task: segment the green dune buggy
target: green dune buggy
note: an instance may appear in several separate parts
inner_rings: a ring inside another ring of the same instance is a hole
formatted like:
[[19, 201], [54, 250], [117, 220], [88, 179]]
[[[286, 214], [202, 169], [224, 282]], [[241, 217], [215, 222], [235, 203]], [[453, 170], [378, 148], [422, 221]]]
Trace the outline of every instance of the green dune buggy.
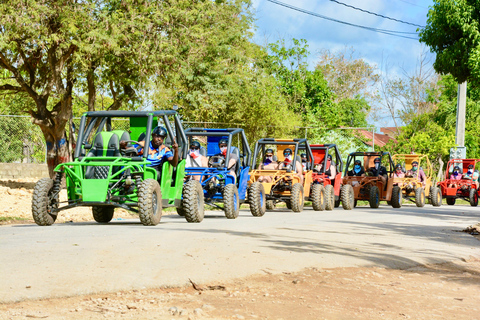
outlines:
[[[60, 211], [81, 206], [91, 207], [94, 219], [100, 223], [109, 223], [113, 217], [115, 208], [121, 208], [138, 213], [141, 221], [144, 225], [157, 225], [160, 221], [163, 207], [180, 207], [183, 187], [186, 151], [186, 137], [178, 114], [173, 111], [109, 111], [87, 112], [82, 115], [73, 161], [56, 166], [54, 179], [44, 178], [38, 181], [34, 189], [32, 201], [32, 212], [35, 222], [43, 227], [54, 223]], [[148, 166], [147, 152], [140, 156], [136, 147], [139, 140], [144, 140], [146, 146], [150, 143], [152, 129], [158, 125], [165, 127], [168, 134], [164, 142], [167, 147], [175, 138], [178, 144], [179, 162], [175, 168], [167, 161], [163, 163], [161, 179], [157, 179], [157, 170]], [[66, 202], [58, 201], [63, 179], [65, 179], [68, 198]]]

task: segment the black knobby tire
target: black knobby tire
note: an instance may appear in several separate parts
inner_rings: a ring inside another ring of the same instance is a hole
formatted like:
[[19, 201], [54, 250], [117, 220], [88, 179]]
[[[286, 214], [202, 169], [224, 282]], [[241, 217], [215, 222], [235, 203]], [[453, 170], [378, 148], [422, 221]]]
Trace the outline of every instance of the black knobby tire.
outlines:
[[196, 180], [190, 180], [183, 186], [182, 201], [182, 208], [185, 213], [184, 218], [190, 223], [197, 223], [201, 222], [204, 218], [204, 194], [202, 186], [200, 182]]
[[393, 208], [401, 208], [402, 205], [403, 193], [402, 189], [398, 186], [394, 186], [392, 189], [392, 194], [390, 203]]
[[156, 179], [145, 179], [140, 185], [138, 189], [138, 202], [139, 218], [143, 225], [148, 226], [155, 226], [160, 222], [162, 214], [162, 196], [160, 187]]
[[337, 199], [339, 200], [335, 200], [334, 207], [337, 208], [339, 207], [341, 203], [341, 199]]
[[311, 194], [312, 206], [315, 211], [321, 211], [325, 210], [325, 190], [322, 184], [313, 184]]
[[355, 207], [354, 190], [351, 184], [346, 184], [342, 186], [341, 191], [341, 199], [342, 205], [344, 210], [351, 210]]
[[415, 191], [415, 202], [417, 207], [424, 207], [425, 203], [425, 193], [424, 188], [417, 188]]
[[99, 223], [107, 223], [111, 221], [113, 217], [114, 213], [114, 207], [112, 206], [93, 206], [92, 209], [92, 213], [95, 221]]
[[470, 205], [473, 206], [477, 206], [478, 204], [478, 194], [476, 189], [475, 188], [471, 188], [469, 192], [469, 197]]
[[300, 183], [295, 183], [292, 188], [291, 193], [290, 204], [291, 202], [291, 210], [295, 212], [300, 212], [303, 210], [304, 204], [304, 189], [302, 184]]
[[240, 206], [238, 190], [235, 184], [229, 184], [225, 186], [223, 194], [224, 208], [225, 216], [229, 219], [235, 219], [238, 217], [239, 213], [239, 208]]
[[334, 188], [332, 185], [328, 185], [326, 186], [325, 187], [325, 209], [328, 210], [333, 210], [335, 206], [335, 199]]
[[179, 216], [185, 217], [186, 212], [182, 205], [181, 207], [176, 207], [176, 211]]
[[432, 206], [436, 206], [437, 207], [441, 206], [442, 202], [442, 196], [441, 189], [437, 187], [432, 187], [430, 193], [430, 199]]
[[378, 208], [380, 203], [380, 195], [379, 190], [377, 186], [373, 186], [370, 188], [369, 197], [369, 203], [371, 208]]
[[274, 210], [276, 205], [275, 204], [274, 200], [267, 200], [266, 203], [266, 209], [269, 210]]
[[292, 209], [291, 201], [289, 200], [285, 200], [285, 202], [287, 209], [291, 209], [290, 210]]
[[266, 211], [266, 199], [264, 187], [262, 183], [258, 182], [253, 182], [248, 190], [248, 199], [250, 207], [251, 214], [256, 217], [260, 217], [264, 215]]
[[359, 200], [354, 200], [354, 208], [357, 207], [358, 201]]
[[455, 205], [456, 199], [454, 198], [447, 198], [446, 201], [448, 205]]
[[50, 211], [58, 206], [58, 195], [51, 203], [49, 198], [52, 194], [54, 181], [49, 178], [42, 178], [35, 185], [32, 197], [32, 213], [35, 223], [40, 226], [47, 226], [52, 225], [55, 221], [58, 215], [50, 213], [52, 212]]

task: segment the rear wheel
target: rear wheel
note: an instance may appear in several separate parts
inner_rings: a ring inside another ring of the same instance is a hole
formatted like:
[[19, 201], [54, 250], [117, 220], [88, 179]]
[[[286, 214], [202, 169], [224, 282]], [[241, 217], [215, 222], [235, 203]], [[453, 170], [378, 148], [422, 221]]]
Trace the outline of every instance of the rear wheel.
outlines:
[[156, 179], [146, 179], [140, 184], [138, 192], [138, 202], [139, 218], [143, 225], [148, 226], [152, 226], [156, 225], [160, 222], [162, 214], [162, 197], [160, 187]]
[[425, 203], [425, 193], [424, 188], [417, 188], [415, 191], [415, 202], [417, 207], [424, 207]]
[[114, 213], [114, 207], [110, 206], [93, 206], [92, 209], [93, 216], [95, 221], [99, 223], [107, 223], [111, 221], [113, 217]]
[[289, 200], [285, 200], [286, 207], [291, 210], [292, 208], [291, 201]]
[[53, 187], [54, 181], [49, 178], [41, 178], [35, 185], [32, 197], [32, 213], [35, 223], [40, 226], [48, 226], [53, 224], [57, 218], [57, 214], [52, 214], [52, 210], [58, 208], [58, 194], [53, 199]]
[[248, 199], [250, 206], [250, 210], [253, 216], [260, 217], [264, 215], [266, 211], [266, 202], [265, 191], [263, 185], [259, 182], [254, 182], [248, 190]]
[[469, 192], [469, 197], [470, 205], [473, 206], [477, 206], [478, 204], [478, 194], [476, 189], [475, 188], [471, 188]]
[[402, 200], [403, 196], [402, 189], [398, 186], [394, 186], [392, 189], [392, 194], [390, 204], [391, 204], [393, 208], [401, 208], [402, 204]]
[[335, 198], [334, 189], [332, 185], [328, 185], [326, 186], [325, 187], [325, 209], [328, 210], [333, 210], [335, 206]]
[[379, 206], [379, 190], [377, 186], [373, 186], [370, 188], [369, 197], [369, 203], [371, 208], [378, 208]]
[[182, 207], [176, 207], [177, 214], [180, 216], [184, 217], [186, 213], [184, 208]]
[[432, 187], [430, 191], [430, 200], [432, 205], [435, 206], [441, 206], [442, 202], [442, 194], [440, 188], [436, 187]]
[[266, 208], [267, 210], [271, 210], [275, 209], [275, 202], [272, 200], [267, 200], [266, 203]]
[[454, 198], [447, 198], [446, 201], [448, 205], [454, 205], [456, 201], [456, 199]]
[[352, 185], [348, 184], [342, 186], [341, 193], [341, 199], [342, 205], [344, 210], [352, 210], [355, 206], [354, 191]]
[[337, 199], [339, 200], [335, 200], [334, 206], [335, 208], [339, 207], [341, 203], [341, 199]]
[[325, 190], [322, 184], [314, 184], [312, 187], [311, 198], [312, 202], [312, 206], [315, 211], [321, 211], [325, 210]]
[[229, 219], [235, 219], [238, 217], [239, 213], [239, 207], [240, 207], [238, 190], [235, 184], [227, 184], [224, 189], [223, 196], [225, 216]]
[[[185, 214], [185, 219], [190, 223], [198, 223], [202, 221], [204, 217], [204, 195], [203, 191], [202, 186], [199, 181], [195, 180], [190, 180], [183, 186], [182, 203], [182, 210]], [[177, 207], [177, 212], [179, 212], [178, 209]]]
[[291, 206], [292, 211], [296, 212], [300, 212], [303, 210], [304, 204], [304, 189], [302, 184], [300, 183], [295, 183], [292, 188], [291, 192], [291, 196], [290, 200]]

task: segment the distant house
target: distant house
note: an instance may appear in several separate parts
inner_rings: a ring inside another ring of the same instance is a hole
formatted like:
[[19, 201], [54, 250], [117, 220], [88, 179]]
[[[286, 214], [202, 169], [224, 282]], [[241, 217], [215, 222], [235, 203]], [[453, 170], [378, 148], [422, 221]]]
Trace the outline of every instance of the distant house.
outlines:
[[380, 129], [381, 133], [374, 133], [371, 131], [360, 129], [357, 130], [357, 137], [366, 145], [370, 147], [382, 147], [386, 145], [391, 139], [396, 143], [396, 139], [392, 137], [395, 136], [393, 129], [397, 130], [393, 127], [386, 127]]
[[394, 138], [400, 134], [401, 132], [401, 128], [393, 127], [382, 127], [381, 129], [380, 127], [380, 132], [384, 133], [383, 134], [388, 136]]

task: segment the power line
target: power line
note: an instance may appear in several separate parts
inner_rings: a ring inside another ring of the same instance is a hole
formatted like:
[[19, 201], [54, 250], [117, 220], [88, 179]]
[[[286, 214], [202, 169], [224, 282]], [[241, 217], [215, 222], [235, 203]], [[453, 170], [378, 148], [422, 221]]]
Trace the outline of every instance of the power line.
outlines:
[[336, 0], [328, 0], [330, 1], [359, 11], [373, 15], [383, 18], [398, 22], [410, 25], [415, 26], [422, 28], [426, 27], [421, 25], [420, 25], [404, 21], [386, 16], [379, 14], [366, 10], [350, 5], [346, 4]]
[[268, 1], [281, 6], [300, 12], [328, 20], [339, 23], [368, 30], [389, 35], [395, 36], [408, 39], [418, 40], [418, 38], [409, 37], [401, 34], [418, 34], [413, 32], [403, 32], [390, 30], [380, 29], [369, 27], [359, 25], [331, 18], [309, 11], [296, 7], [274, 0], [266, 0]]
[[403, 0], [399, 0], [399, 1], [415, 6], [422, 8], [428, 9], [428, 7], [423, 6], [413, 3], [412, 3], [408, 1]]

